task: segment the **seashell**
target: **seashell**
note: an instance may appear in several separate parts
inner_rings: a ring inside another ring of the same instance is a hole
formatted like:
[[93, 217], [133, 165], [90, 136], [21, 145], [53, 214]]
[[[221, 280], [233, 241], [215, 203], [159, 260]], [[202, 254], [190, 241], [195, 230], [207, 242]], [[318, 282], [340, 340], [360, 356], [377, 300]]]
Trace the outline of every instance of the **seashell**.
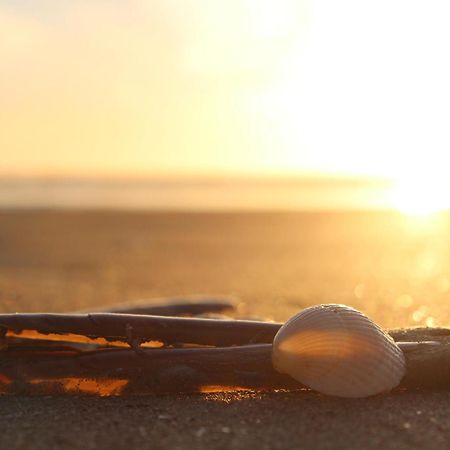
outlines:
[[348, 306], [336, 304], [327, 304], [307, 308], [290, 319], [280, 329], [273, 340], [272, 362], [275, 369], [292, 377], [303, 384], [322, 393], [342, 397], [365, 397], [388, 391], [398, 385], [406, 371], [405, 358], [402, 351], [388, 334], [362, 313]]

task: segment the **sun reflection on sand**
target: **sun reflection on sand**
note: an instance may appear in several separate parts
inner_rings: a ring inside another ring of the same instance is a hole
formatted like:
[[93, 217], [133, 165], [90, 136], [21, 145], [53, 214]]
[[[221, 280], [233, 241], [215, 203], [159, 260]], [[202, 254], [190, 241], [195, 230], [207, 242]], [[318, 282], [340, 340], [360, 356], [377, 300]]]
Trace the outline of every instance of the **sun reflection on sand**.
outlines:
[[42, 385], [43, 389], [47, 389], [49, 393], [61, 391], [68, 393], [107, 396], [116, 396], [121, 394], [130, 380], [124, 379], [118, 379], [114, 378], [106, 379], [78, 378], [57, 378], [55, 379], [34, 379], [29, 382], [32, 385]]

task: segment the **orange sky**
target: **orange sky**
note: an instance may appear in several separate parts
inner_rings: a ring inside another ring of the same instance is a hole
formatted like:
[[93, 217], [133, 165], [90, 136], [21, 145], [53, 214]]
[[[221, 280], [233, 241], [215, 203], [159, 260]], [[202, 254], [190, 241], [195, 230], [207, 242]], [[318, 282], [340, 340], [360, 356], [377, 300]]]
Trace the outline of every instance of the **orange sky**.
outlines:
[[0, 174], [119, 175], [218, 173], [329, 173], [345, 175], [371, 174], [401, 178], [421, 177], [425, 180], [448, 177], [450, 145], [450, 62], [450, 7], [446, 1], [421, 2], [401, 1], [362, 2], [358, 1], [164, 0], [147, 2], [107, 0], [53, 2], [48, 0], [15, 2], [0, 0]]

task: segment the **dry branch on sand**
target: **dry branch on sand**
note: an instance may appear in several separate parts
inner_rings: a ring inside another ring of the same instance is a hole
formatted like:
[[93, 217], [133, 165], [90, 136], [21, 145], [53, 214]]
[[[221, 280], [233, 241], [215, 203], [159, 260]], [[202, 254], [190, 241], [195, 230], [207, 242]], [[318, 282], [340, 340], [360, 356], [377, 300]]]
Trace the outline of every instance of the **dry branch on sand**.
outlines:
[[225, 320], [177, 317], [168, 317], [143, 315], [108, 313], [70, 314], [41, 314], [0, 314], [0, 328], [13, 331], [17, 334], [24, 330], [34, 330], [42, 334], [76, 334], [93, 338], [104, 338], [111, 341], [118, 341], [129, 342], [133, 340], [144, 342], [149, 341], [159, 341], [169, 344], [187, 343], [218, 346], [239, 345], [254, 343], [268, 343], [272, 341], [281, 324], [265, 322], [238, 320]]
[[77, 311], [75, 312], [81, 314], [85, 313], [104, 312], [128, 314], [138, 314], [164, 316], [195, 316], [207, 313], [222, 313], [226, 311], [235, 309], [239, 302], [238, 298], [198, 295], [188, 295], [190, 296], [164, 298], [148, 300], [141, 300], [111, 305], [99, 308]]
[[[301, 385], [293, 379], [274, 370], [271, 362], [272, 340], [281, 324], [267, 322], [151, 316], [113, 313], [86, 314], [0, 314], [0, 328], [4, 331], [3, 348], [0, 352], [0, 389], [4, 392], [46, 393], [65, 392], [90, 392], [104, 395], [132, 393], [187, 392], [221, 389], [229, 390], [241, 388], [266, 390], [273, 389], [301, 389]], [[450, 328], [422, 328], [417, 329], [393, 330], [389, 333], [397, 341], [436, 341], [441, 345], [416, 345], [409, 349], [405, 347], [407, 372], [399, 388], [450, 388]], [[95, 338], [100, 337], [109, 340], [127, 342], [131, 347], [113, 348], [100, 344], [71, 342], [70, 337], [74, 334]], [[139, 346], [140, 341], [160, 341], [167, 345], [195, 344], [215, 347], [171, 348], [147, 348]], [[18, 333], [22, 330], [33, 330], [42, 334], [36, 337], [24, 338]], [[57, 341], [46, 340], [46, 333], [58, 334]]]

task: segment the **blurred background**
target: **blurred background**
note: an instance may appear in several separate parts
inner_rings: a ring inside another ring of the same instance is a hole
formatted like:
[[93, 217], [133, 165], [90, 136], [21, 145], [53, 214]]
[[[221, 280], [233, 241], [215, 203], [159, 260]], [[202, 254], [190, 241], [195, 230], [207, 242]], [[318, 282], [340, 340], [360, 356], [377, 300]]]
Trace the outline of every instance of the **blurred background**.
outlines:
[[343, 302], [361, 309], [386, 327], [450, 324], [450, 83], [450, 7], [446, 1], [417, 2], [400, 0], [375, 2], [308, 0], [212, 0], [96, 1], [0, 0], [0, 311], [68, 311], [141, 298], [202, 293], [240, 296], [245, 314], [284, 320], [301, 308], [316, 303]]

